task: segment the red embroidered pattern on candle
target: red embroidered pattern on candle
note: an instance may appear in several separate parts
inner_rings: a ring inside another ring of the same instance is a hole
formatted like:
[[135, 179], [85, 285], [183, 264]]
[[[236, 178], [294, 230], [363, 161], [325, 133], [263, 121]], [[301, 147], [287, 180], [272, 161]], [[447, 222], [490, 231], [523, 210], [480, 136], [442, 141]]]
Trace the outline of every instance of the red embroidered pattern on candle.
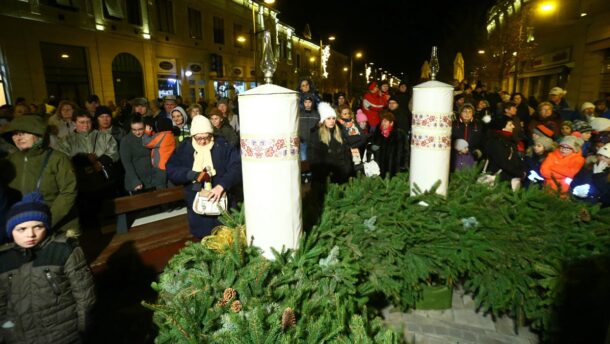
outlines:
[[413, 114], [413, 126], [420, 126], [430, 128], [450, 128], [452, 124], [451, 114], [436, 115], [434, 114]]
[[294, 136], [289, 139], [283, 138], [241, 138], [240, 142], [242, 158], [267, 159], [279, 159], [296, 158], [299, 154], [298, 150], [299, 148], [299, 140], [298, 136]]
[[443, 135], [435, 135], [417, 134], [412, 135], [411, 145], [415, 147], [421, 148], [434, 149], [450, 149], [451, 144], [451, 140], [449, 136]]

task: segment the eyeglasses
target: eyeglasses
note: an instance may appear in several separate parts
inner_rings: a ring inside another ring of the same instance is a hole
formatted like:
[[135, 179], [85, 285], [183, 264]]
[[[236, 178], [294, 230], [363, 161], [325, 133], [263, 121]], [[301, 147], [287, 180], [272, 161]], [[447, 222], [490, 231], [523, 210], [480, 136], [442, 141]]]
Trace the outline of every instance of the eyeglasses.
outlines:
[[212, 135], [208, 135], [206, 136], [194, 136], [195, 141], [200, 142], [208, 142], [212, 139]]

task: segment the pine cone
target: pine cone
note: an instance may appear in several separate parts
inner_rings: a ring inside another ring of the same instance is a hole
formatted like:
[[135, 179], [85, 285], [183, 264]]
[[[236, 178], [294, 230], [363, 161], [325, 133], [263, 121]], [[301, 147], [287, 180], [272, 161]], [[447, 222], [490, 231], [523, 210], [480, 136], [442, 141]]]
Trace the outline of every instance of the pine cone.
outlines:
[[226, 288], [223, 294], [223, 301], [228, 302], [236, 298], [237, 294], [236, 290], [235, 290], [232, 288]]
[[238, 299], [231, 304], [231, 310], [236, 313], [240, 312], [242, 308], [242, 305], [240, 301]]
[[592, 221], [591, 220], [591, 216], [589, 212], [586, 208], [582, 208], [579, 213], [579, 217], [581, 221], [586, 222]]
[[216, 306], [218, 307], [222, 307], [226, 306], [227, 302], [228, 301], [222, 300], [221, 300], [217, 302]]
[[283, 332], [284, 331], [289, 328], [296, 325], [296, 319], [294, 311], [289, 307], [287, 307], [283, 312], [281, 322]]

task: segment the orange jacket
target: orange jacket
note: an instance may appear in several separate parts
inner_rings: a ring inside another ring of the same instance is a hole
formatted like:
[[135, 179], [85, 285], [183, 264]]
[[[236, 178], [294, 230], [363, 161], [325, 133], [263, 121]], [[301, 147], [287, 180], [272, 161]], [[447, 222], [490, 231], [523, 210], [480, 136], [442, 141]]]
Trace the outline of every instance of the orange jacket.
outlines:
[[557, 148], [546, 157], [541, 166], [541, 174], [545, 179], [545, 184], [549, 186], [554, 190], [557, 190], [556, 182], [560, 183], [561, 187], [561, 192], [564, 193], [568, 192], [569, 188], [569, 184], [566, 180], [566, 178], [573, 178], [580, 170], [586, 161], [582, 156], [580, 152], [575, 152], [563, 157], [560, 155], [559, 148]]
[[142, 142], [145, 147], [151, 149], [151, 161], [153, 166], [164, 171], [166, 168], [166, 163], [176, 148], [176, 139], [171, 131], [163, 131], [150, 136], [148, 131], [142, 138]]

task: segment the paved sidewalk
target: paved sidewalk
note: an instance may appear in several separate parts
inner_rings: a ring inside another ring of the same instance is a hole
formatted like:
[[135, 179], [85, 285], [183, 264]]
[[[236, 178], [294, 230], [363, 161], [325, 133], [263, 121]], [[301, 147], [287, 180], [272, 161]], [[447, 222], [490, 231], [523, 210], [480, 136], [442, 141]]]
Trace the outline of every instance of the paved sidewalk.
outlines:
[[386, 322], [389, 326], [403, 332], [408, 343], [419, 344], [538, 344], [538, 336], [530, 331], [528, 327], [520, 327], [515, 332], [514, 321], [508, 317], [504, 317], [493, 320], [490, 315], [484, 315], [475, 311], [475, 304], [472, 298], [459, 289], [453, 291], [452, 308], [445, 310], [414, 310], [404, 314], [390, 306], [382, 311]]

